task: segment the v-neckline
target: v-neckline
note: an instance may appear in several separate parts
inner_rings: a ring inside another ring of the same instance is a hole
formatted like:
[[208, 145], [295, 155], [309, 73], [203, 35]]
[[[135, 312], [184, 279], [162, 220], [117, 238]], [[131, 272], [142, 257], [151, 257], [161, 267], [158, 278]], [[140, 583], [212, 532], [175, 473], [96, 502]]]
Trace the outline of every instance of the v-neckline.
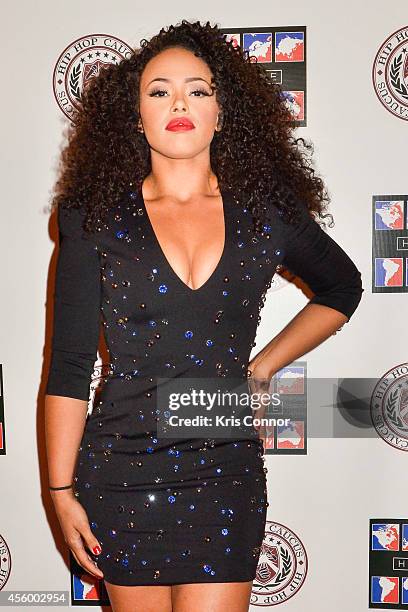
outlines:
[[186, 291], [192, 294], [197, 294], [206, 288], [216, 277], [220, 270], [222, 270], [227, 250], [229, 239], [229, 231], [230, 225], [228, 211], [229, 209], [227, 200], [228, 198], [228, 191], [220, 188], [220, 192], [222, 201], [222, 206], [224, 222], [224, 243], [221, 255], [216, 266], [210, 275], [204, 283], [195, 289], [186, 284], [178, 275], [170, 264], [168, 259], [158, 239], [149, 216], [144, 199], [142, 189], [142, 185], [140, 185], [138, 192], [139, 198], [141, 202], [147, 223], [149, 231], [157, 248], [162, 261], [168, 269], [169, 273], [178, 283]]

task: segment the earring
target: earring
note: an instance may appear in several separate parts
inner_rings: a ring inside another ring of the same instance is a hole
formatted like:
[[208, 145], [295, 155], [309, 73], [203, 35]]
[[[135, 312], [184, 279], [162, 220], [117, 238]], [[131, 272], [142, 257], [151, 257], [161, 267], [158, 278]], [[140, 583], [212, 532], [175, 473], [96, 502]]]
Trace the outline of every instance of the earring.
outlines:
[[[223, 115], [221, 111], [217, 117], [217, 120], [216, 131], [221, 131], [223, 123]], [[219, 116], [221, 118], [219, 122], [218, 120]]]
[[143, 133], [144, 133], [144, 131], [143, 127], [141, 123], [141, 119], [139, 119], [137, 130], [138, 132]]

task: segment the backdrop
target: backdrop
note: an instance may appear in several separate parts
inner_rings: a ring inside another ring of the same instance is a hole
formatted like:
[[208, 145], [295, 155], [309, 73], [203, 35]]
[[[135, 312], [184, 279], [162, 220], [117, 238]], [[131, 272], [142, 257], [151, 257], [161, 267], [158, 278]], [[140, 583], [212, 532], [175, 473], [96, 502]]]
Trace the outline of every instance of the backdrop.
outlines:
[[[65, 49], [72, 49], [73, 42], [103, 33], [134, 47], [164, 26], [184, 19], [215, 22], [240, 37], [253, 32], [252, 42], [261, 41], [272, 55], [259, 55], [273, 73], [280, 52], [279, 78], [289, 75], [293, 62], [297, 62], [287, 99], [300, 121], [296, 134], [313, 140], [315, 167], [324, 178], [331, 195], [335, 226], [328, 230], [361, 269], [365, 291], [357, 312], [341, 331], [281, 373], [285, 392], [303, 395], [308, 381], [333, 381], [325, 385], [338, 405], [326, 405], [326, 429], [311, 428], [312, 406], [302, 415], [292, 440], [286, 431], [271, 432], [266, 459], [269, 501], [267, 531], [250, 610], [282, 605], [290, 611], [321, 610], [361, 612], [369, 607], [408, 609], [408, 547], [407, 426], [407, 322], [407, 193], [406, 148], [408, 124], [407, 65], [408, 35], [406, 1], [396, 0], [391, 5], [375, 0], [369, 3], [316, 1], [248, 4], [208, 0], [206, 7], [182, 0], [172, 4], [159, 0], [153, 5], [128, 0], [57, 3], [46, 0], [35, 3], [20, 0], [3, 8], [2, 14], [2, 238], [1, 362], [2, 366], [0, 557], [0, 597], [11, 591], [67, 591], [69, 605], [103, 604], [104, 590], [84, 576], [76, 576], [48, 496], [43, 426], [43, 395], [50, 354], [51, 310], [58, 228], [47, 211], [67, 119], [54, 70]], [[307, 298], [295, 285], [278, 278], [268, 293], [253, 353], [258, 352], [305, 305]], [[389, 381], [399, 380], [394, 414], [394, 435], [385, 410]], [[363, 389], [366, 399], [364, 412], [351, 414], [350, 409]], [[289, 45], [282, 44], [276, 32], [287, 33]], [[370, 398], [378, 382], [375, 404]]]

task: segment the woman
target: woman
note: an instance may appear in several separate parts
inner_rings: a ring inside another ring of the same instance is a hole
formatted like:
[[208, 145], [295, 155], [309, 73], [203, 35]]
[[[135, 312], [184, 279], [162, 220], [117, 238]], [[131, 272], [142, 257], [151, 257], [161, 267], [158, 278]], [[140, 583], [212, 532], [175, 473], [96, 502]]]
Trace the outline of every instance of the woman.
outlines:
[[[235, 436], [171, 438], [158, 434], [158, 421], [168, 412], [158, 398], [159, 379], [205, 378], [227, 383], [234, 378], [245, 382], [269, 379], [274, 373], [323, 342], [351, 318], [362, 296], [361, 275], [352, 261], [311, 216], [312, 211], [322, 215], [328, 196], [297, 141], [291, 136], [290, 115], [277, 87], [268, 78], [262, 68], [228, 42], [217, 27], [184, 21], [147, 40], [131, 57], [101, 71], [84, 93], [82, 106], [62, 158], [63, 164], [53, 203], [58, 209], [60, 241], [55, 294], [53, 349], [46, 398], [46, 435], [51, 492], [64, 537], [78, 562], [93, 575], [104, 578], [113, 610], [173, 611], [247, 610], [264, 533], [267, 504], [262, 439], [235, 432]], [[315, 294], [302, 311], [249, 363], [264, 297], [278, 266], [300, 276]], [[96, 358], [101, 316], [112, 367], [90, 417], [86, 417], [91, 372]]]

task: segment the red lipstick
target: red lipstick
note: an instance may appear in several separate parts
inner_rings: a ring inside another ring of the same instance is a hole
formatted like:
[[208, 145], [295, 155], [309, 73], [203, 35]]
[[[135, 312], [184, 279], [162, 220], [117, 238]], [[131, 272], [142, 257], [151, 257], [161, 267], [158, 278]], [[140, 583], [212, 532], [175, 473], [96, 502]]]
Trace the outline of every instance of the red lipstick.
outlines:
[[184, 131], [194, 129], [195, 126], [193, 124], [190, 120], [185, 117], [181, 117], [179, 118], [175, 118], [173, 119], [167, 124], [166, 129], [172, 131]]

